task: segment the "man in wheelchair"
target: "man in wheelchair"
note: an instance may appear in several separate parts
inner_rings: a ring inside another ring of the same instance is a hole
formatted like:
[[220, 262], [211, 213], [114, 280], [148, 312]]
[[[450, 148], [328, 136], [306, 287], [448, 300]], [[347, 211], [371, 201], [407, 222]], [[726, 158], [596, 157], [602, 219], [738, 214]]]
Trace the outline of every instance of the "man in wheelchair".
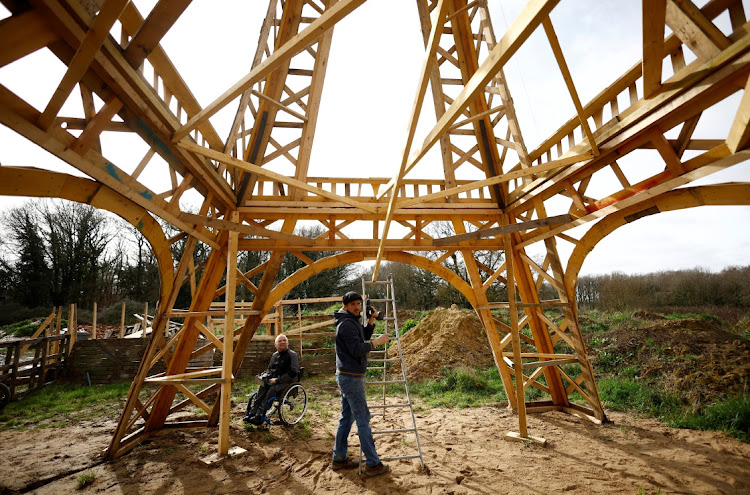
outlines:
[[288, 347], [288, 338], [281, 333], [275, 340], [276, 351], [271, 358], [267, 370], [256, 378], [262, 383], [255, 395], [250, 398], [243, 421], [255, 425], [261, 425], [266, 408], [270, 399], [274, 397], [279, 397], [288, 385], [298, 380], [300, 376], [300, 364], [298, 355]]

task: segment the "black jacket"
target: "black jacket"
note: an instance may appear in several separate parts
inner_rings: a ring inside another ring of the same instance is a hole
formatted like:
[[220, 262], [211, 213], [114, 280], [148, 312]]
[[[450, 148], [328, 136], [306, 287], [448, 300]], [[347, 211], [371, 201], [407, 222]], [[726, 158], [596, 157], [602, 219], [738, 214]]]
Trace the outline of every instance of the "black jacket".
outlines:
[[339, 372], [358, 375], [365, 375], [367, 366], [367, 354], [374, 348], [368, 341], [374, 332], [374, 325], [363, 326], [358, 318], [343, 308], [333, 314], [336, 325], [335, 345], [336, 349], [336, 365]]
[[281, 352], [277, 351], [272, 356], [267, 370], [268, 378], [278, 378], [277, 383], [284, 384], [293, 382], [299, 375], [300, 367], [298, 355], [293, 351], [288, 349]]

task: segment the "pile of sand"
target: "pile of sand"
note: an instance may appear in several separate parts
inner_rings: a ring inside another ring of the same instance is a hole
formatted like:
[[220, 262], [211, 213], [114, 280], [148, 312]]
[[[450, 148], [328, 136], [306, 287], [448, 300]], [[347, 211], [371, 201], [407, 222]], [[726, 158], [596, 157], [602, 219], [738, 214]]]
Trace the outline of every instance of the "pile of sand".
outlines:
[[[453, 369], [463, 367], [478, 368], [487, 368], [494, 364], [485, 330], [476, 314], [472, 311], [459, 309], [454, 305], [449, 309], [439, 307], [430, 313], [416, 326], [402, 336], [401, 340], [404, 362], [409, 380], [416, 381], [440, 377], [442, 368]], [[392, 373], [401, 373], [399, 363], [395, 363], [391, 369]], [[398, 352], [394, 342], [389, 349], [389, 354], [394, 355]]]

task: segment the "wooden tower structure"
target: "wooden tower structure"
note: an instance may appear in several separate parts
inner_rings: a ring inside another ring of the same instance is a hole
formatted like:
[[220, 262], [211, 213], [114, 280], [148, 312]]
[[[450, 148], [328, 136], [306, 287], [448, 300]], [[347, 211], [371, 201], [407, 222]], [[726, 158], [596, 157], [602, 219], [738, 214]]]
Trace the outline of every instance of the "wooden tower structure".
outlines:
[[[308, 172], [331, 46], [338, 42], [333, 29], [366, 0], [270, 0], [248, 73], [206, 106], [201, 106], [159, 42], [190, 6], [190, 0], [158, 0], [147, 14], [129, 0], [0, 0], [9, 14], [0, 21], [0, 68], [44, 49], [66, 66], [55, 92], [35, 107], [0, 82], [0, 122], [80, 171], [80, 176], [20, 165], [0, 165], [0, 194], [65, 198], [114, 212], [136, 226], [145, 235], [159, 263], [161, 290], [151, 338], [107, 453], [112, 458], [123, 454], [151, 435], [172, 427], [218, 426], [219, 453], [228, 452], [231, 384], [245, 350], [263, 316], [295, 285], [331, 267], [374, 259], [376, 277], [382, 261], [404, 262], [433, 272], [454, 286], [473, 305], [485, 326], [488, 342], [520, 425], [516, 437], [528, 439], [526, 413], [558, 409], [602, 422], [605, 417], [577, 319], [576, 280], [584, 258], [601, 239], [622, 225], [661, 212], [704, 205], [749, 204], [750, 193], [747, 182], [681, 188], [692, 181], [747, 160], [750, 135], [750, 28], [741, 0], [643, 0], [638, 8], [642, 21], [642, 59], [587, 102], [581, 101], [553, 22], [558, 0], [531, 0], [503, 34], [491, 23], [492, 0], [415, 0], [425, 51], [401, 159], [394, 177], [311, 177]], [[534, 150], [526, 146], [503, 68], [536, 31], [545, 35], [575, 113]], [[147, 152], [136, 166], [118, 166], [118, 149], [107, 149], [105, 135], [124, 132], [147, 145]], [[723, 135], [695, 136], [702, 114], [739, 92]], [[240, 312], [248, 317], [242, 329], [228, 325], [220, 336], [201, 323], [216, 298], [226, 297], [226, 322]], [[205, 369], [188, 368], [191, 358], [216, 347], [222, 352], [223, 366]], [[270, 251], [269, 260], [245, 272], [237, 270], [237, 252]], [[422, 140], [414, 139], [424, 102], [433, 101], [436, 122]], [[275, 281], [284, 254], [296, 255], [307, 265], [283, 281]], [[228, 136], [220, 136], [211, 120], [227, 107], [236, 113]], [[205, 412], [205, 419], [186, 423], [172, 418], [176, 412], [193, 403]], [[440, 158], [429, 177], [417, 177], [414, 171], [432, 148]], [[294, 234], [299, 222], [315, 222], [326, 231], [314, 240]], [[250, 310], [235, 308], [235, 289], [241, 283], [254, 294]], [[490, 268], [476, 258], [477, 251], [503, 251], [504, 264]], [[190, 190], [203, 198], [198, 213], [184, 210], [179, 201]], [[179, 289], [188, 284], [193, 298], [188, 309], [173, 308]], [[185, 320], [180, 333], [167, 340], [163, 331], [169, 317]], [[454, 234], [441, 237], [430, 236], [432, 222], [450, 222]], [[152, 186], [146, 168], [170, 178], [166, 191]], [[211, 249], [206, 263], [196, 266], [193, 254], [200, 243]], [[454, 255], [463, 259], [464, 277], [449, 269], [445, 261]], [[75, 116], [61, 110], [74, 95], [82, 109]], [[314, 262], [304, 252], [334, 250], [337, 254]], [[573, 243], [572, 255], [563, 263], [557, 243]], [[490, 287], [507, 286], [506, 300], [492, 300]], [[651, 164], [624, 159], [634, 151], [648, 155]], [[543, 391], [544, 400], [526, 400], [529, 387]], [[157, 219], [171, 224], [180, 233], [168, 237]], [[173, 258], [172, 244], [186, 239], [181, 257]], [[561, 308], [564, 319], [552, 319], [544, 309]], [[609, 188], [592, 187], [604, 177], [612, 178]], [[185, 385], [198, 383], [206, 386], [197, 393]], [[507, 310], [508, 321], [497, 318], [497, 309]], [[210, 344], [196, 350], [201, 333]], [[590, 227], [581, 235], [570, 233], [577, 226]], [[543, 286], [557, 295], [541, 297]], [[355, 237], [346, 229], [361, 225]], [[248, 279], [263, 275], [257, 287]]]

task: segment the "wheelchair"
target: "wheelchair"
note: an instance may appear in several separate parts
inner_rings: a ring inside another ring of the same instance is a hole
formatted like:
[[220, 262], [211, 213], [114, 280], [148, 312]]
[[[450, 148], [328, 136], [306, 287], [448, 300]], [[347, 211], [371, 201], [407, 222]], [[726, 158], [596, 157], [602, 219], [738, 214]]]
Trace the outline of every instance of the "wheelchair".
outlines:
[[[273, 396], [267, 400], [262, 417], [262, 424], [270, 424], [270, 418], [276, 414], [284, 425], [290, 426], [299, 423], [303, 418], [306, 412], [307, 406], [307, 394], [305, 389], [300, 383], [305, 369], [301, 367], [297, 381], [291, 383], [280, 392], [278, 396]], [[248, 404], [247, 411], [249, 412], [254, 405], [257, 398], [258, 392], [256, 391], [250, 397]]]

